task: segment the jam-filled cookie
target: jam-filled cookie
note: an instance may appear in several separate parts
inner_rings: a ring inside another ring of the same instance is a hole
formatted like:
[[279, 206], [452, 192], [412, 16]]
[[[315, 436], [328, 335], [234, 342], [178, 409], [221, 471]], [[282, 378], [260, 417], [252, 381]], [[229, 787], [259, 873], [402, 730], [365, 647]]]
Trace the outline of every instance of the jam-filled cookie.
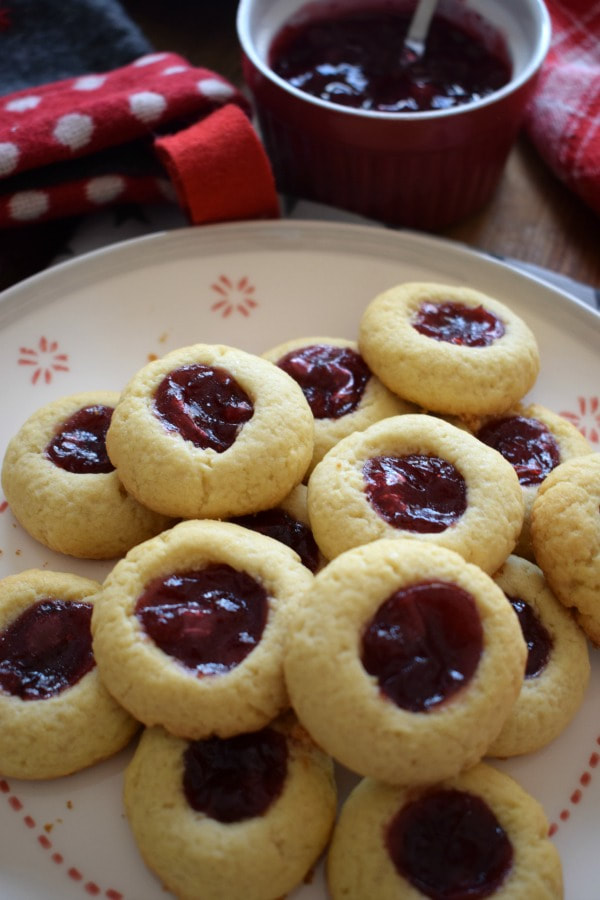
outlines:
[[314, 574], [325, 562], [313, 536], [308, 514], [307, 499], [307, 488], [305, 484], [298, 484], [293, 490], [277, 507], [231, 520], [235, 523], [280, 541], [288, 546], [298, 554], [302, 563]]
[[76, 557], [100, 559], [121, 556], [134, 545], [156, 534], [171, 524], [172, 520], [146, 508], [126, 492], [106, 452], [106, 434], [120, 394], [110, 391], [79, 393], [50, 402], [30, 416], [7, 446], [2, 469], [2, 484], [5, 496], [15, 517], [31, 536], [53, 550]]
[[518, 699], [498, 736], [488, 749], [488, 756], [507, 757], [536, 751], [556, 738], [567, 726], [581, 705], [590, 678], [590, 667], [588, 647], [585, 635], [572, 616], [552, 594], [539, 567], [524, 559], [512, 555], [494, 576], [494, 580], [501, 588], [517, 614], [528, 650], [524, 681]]
[[329, 452], [313, 471], [308, 483], [308, 508], [314, 536], [325, 557], [331, 559], [348, 549], [380, 538], [407, 537], [454, 550], [489, 573], [495, 571], [513, 550], [522, 526], [524, 509], [522, 491], [513, 467], [496, 452], [465, 431], [433, 416], [408, 414], [386, 419], [344, 439]]
[[355, 431], [360, 431], [382, 418], [415, 411], [415, 407], [388, 390], [371, 371], [360, 354], [356, 341], [337, 338], [315, 337], [291, 340], [269, 350], [262, 355], [288, 373], [301, 387], [310, 407], [315, 420], [313, 456], [309, 472], [338, 441]]
[[353, 772], [397, 784], [419, 784], [454, 775], [479, 761], [509, 715], [522, 683], [527, 651], [518, 620], [501, 589], [482, 571], [451, 551], [410, 541], [383, 540], [351, 550], [335, 559], [316, 575], [314, 584], [294, 610], [286, 650], [285, 675], [293, 708], [317, 744]]
[[530, 530], [531, 508], [539, 487], [549, 473], [567, 459], [593, 452], [590, 444], [578, 429], [566, 419], [542, 405], [536, 403], [526, 406], [518, 405], [500, 416], [484, 417], [470, 428], [476, 437], [502, 454], [514, 467], [522, 487], [525, 504], [525, 514], [523, 528], [515, 550], [516, 554], [534, 561]]
[[283, 646], [290, 608], [312, 583], [313, 577], [294, 552], [280, 542], [234, 524], [208, 520], [186, 521], [133, 549], [110, 573], [97, 600], [92, 621], [95, 655], [106, 686], [130, 713], [146, 725], [159, 724], [178, 736], [195, 739], [216, 735], [224, 737], [262, 727], [289, 705], [283, 677]]
[[532, 542], [536, 559], [554, 593], [563, 604], [574, 609], [577, 620], [594, 643], [600, 646], [600, 454], [592, 453], [586, 456], [577, 457], [564, 462], [551, 473], [540, 487], [532, 508], [531, 519]]
[[47, 779], [67, 775], [114, 755], [129, 742], [139, 727], [137, 722], [119, 706], [103, 685], [93, 656], [90, 623], [95, 596], [102, 586], [96, 582], [76, 575], [32, 569], [4, 578], [0, 583], [0, 775], [25, 779]]
[[433, 283], [412, 282], [399, 285], [377, 296], [366, 308], [360, 323], [359, 345], [361, 353], [372, 370], [392, 391], [428, 410], [445, 414], [488, 414], [501, 413], [523, 397], [535, 382], [539, 371], [539, 351], [534, 335], [524, 321], [501, 302], [476, 290]]
[[332, 761], [317, 748], [292, 716], [275, 721], [259, 731], [222, 739], [189, 742], [156, 728], [146, 730], [126, 772], [124, 794], [127, 817], [144, 860], [169, 890], [182, 900], [272, 900], [283, 897], [303, 880], [327, 844], [335, 818], [336, 800]]
[[509, 776], [481, 762], [466, 773], [421, 790], [397, 788], [365, 779], [353, 791], [344, 805], [332, 839], [327, 864], [328, 885], [333, 900], [406, 900], [460, 898], [507, 900], [563, 900], [563, 876], [559, 853], [548, 836], [548, 822], [540, 804]]
[[251, 513], [277, 505], [303, 478], [313, 453], [313, 416], [300, 388], [290, 376], [260, 357], [226, 346], [200, 344], [179, 349], [143, 367], [131, 380], [122, 393], [107, 435], [107, 451], [127, 489], [145, 505], [167, 515], [188, 518], [224, 518]]

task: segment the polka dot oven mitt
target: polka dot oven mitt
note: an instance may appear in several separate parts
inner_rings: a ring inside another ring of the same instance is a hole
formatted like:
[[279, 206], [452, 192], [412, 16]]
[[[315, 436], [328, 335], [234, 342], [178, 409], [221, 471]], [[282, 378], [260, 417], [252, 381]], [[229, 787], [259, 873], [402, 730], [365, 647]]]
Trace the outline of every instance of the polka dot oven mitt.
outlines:
[[269, 162], [250, 122], [246, 102], [241, 93], [220, 76], [207, 69], [193, 67], [182, 57], [169, 53], [146, 53], [128, 64], [107, 72], [84, 74], [19, 90], [0, 98], [0, 227], [5, 228], [87, 212], [115, 203], [147, 203], [168, 200], [180, 203], [193, 224], [278, 215], [278, 203]]

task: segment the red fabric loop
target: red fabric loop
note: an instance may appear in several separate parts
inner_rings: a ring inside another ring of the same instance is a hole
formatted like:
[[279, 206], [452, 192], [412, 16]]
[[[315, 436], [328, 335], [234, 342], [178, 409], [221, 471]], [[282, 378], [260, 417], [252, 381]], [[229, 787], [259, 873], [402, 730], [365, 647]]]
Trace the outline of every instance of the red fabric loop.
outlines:
[[266, 154], [247, 116], [237, 105], [228, 104], [187, 129], [155, 141], [155, 148], [175, 187], [181, 204], [194, 224], [263, 217], [279, 217], [279, 207], [274, 180]]

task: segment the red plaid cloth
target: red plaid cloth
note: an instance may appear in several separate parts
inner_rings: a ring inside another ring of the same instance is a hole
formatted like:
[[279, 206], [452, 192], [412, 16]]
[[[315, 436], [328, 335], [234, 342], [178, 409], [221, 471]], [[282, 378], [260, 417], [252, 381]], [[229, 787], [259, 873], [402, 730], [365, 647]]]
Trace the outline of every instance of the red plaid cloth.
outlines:
[[542, 70], [533, 102], [528, 111], [526, 129], [541, 156], [559, 178], [597, 212], [600, 213], [600, 0], [545, 0], [552, 22], [553, 34], [550, 51]]
[[185, 59], [170, 53], [152, 53], [138, 59], [131, 64], [103, 74], [90, 74], [31, 88], [0, 98], [0, 227], [9, 227], [92, 211], [111, 204], [177, 199], [194, 223], [278, 215], [278, 204], [270, 165], [249, 120], [246, 100], [224, 78], [206, 69], [192, 67]]

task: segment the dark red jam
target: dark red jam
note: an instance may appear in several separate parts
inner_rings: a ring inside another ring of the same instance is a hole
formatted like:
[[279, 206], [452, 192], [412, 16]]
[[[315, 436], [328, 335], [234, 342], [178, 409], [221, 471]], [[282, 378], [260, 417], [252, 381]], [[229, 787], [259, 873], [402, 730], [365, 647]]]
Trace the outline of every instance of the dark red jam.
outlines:
[[471, 307], [453, 302], [437, 303], [426, 301], [421, 304], [411, 324], [418, 332], [435, 340], [468, 347], [481, 347], [488, 346], [504, 335], [505, 329], [501, 320], [482, 306]]
[[449, 699], [468, 683], [476, 669], [483, 649], [483, 631], [477, 607], [472, 596], [456, 584], [441, 582], [422, 582], [395, 592], [379, 608], [365, 629], [362, 638], [361, 660], [366, 671], [377, 678], [382, 692], [401, 708], [415, 712], [427, 711]]
[[465, 480], [458, 470], [449, 462], [434, 456], [410, 455], [405, 457], [376, 457], [368, 459], [363, 466], [363, 479], [368, 500], [379, 515], [393, 527], [419, 533], [440, 533], [457, 522], [467, 509]]
[[246, 572], [237, 570], [226, 564], [213, 563], [200, 570], [173, 574], [150, 582], [137, 600], [135, 612], [147, 633], [159, 648], [199, 675], [212, 675], [226, 672], [241, 663], [260, 641], [268, 617], [268, 598], [264, 587]]
[[46, 447], [44, 453], [55, 465], [69, 472], [77, 474], [93, 474], [110, 472], [115, 469], [108, 457], [106, 449], [106, 435], [112, 418], [113, 408], [102, 405], [93, 405], [79, 410], [59, 426], [55, 435]]
[[433, 790], [405, 805], [389, 823], [386, 832], [387, 850], [398, 873], [419, 891], [431, 900], [482, 900], [493, 895], [503, 883], [511, 870], [514, 853], [512, 843], [491, 809], [479, 796], [453, 789]]
[[525, 601], [520, 598], [508, 596], [509, 600], [517, 615], [528, 651], [525, 674], [525, 678], [533, 678], [541, 674], [548, 662], [553, 648], [553, 641], [552, 637], [537, 615], [534, 609]]
[[46, 598], [32, 604], [0, 634], [0, 687], [6, 692], [23, 700], [43, 700], [59, 694], [76, 683], [96, 665], [92, 651], [91, 623], [92, 605], [84, 602], [70, 602], [52, 598]]
[[262, 815], [281, 794], [286, 779], [288, 754], [286, 738], [283, 734], [269, 727], [257, 732], [239, 735], [226, 739], [213, 738], [189, 743], [184, 755], [183, 789], [189, 805], [195, 810], [224, 823], [236, 822]]
[[234, 523], [265, 535], [279, 541], [294, 550], [299, 556], [303, 564], [314, 573], [319, 565], [319, 551], [311, 530], [307, 525], [294, 518], [281, 508], [275, 508], [253, 514], [232, 519]]
[[381, 2], [363, 10], [355, 3], [343, 11], [332, 6], [310, 19], [305, 15], [286, 25], [276, 37], [271, 48], [269, 62], [273, 71], [295, 87], [313, 96], [342, 106], [391, 113], [409, 113], [427, 110], [443, 110], [479, 100], [502, 87], [511, 79], [511, 68], [507, 49], [500, 35], [479, 19], [470, 23], [455, 23], [439, 14], [432, 19], [425, 54], [421, 58], [401, 53], [412, 10], [402, 10]]
[[316, 419], [338, 418], [355, 410], [361, 400], [371, 373], [360, 354], [351, 348], [326, 345], [312, 345], [295, 350], [287, 354], [278, 361], [277, 365], [286, 372], [299, 384]]
[[546, 426], [537, 419], [520, 416], [510, 416], [490, 421], [477, 432], [478, 439], [498, 451], [514, 468], [522, 485], [536, 485], [541, 483], [546, 477], [560, 462], [560, 451], [555, 438]]
[[212, 449], [219, 453], [224, 452], [233, 444], [243, 424], [252, 417], [254, 409], [251, 399], [230, 374], [225, 369], [197, 364], [186, 366], [168, 373], [158, 387], [154, 399], [154, 410], [168, 430], [178, 431], [185, 440], [190, 440], [197, 448]]

